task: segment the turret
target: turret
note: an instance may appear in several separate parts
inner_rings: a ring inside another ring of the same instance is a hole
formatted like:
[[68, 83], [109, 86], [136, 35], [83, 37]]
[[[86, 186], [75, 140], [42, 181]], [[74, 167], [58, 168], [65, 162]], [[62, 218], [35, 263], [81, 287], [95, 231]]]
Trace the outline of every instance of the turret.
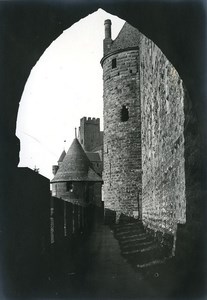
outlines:
[[105, 37], [103, 43], [103, 49], [104, 55], [106, 55], [110, 49], [111, 46], [113, 41], [112, 42], [111, 35], [111, 24], [112, 24], [110, 19], [107, 19], [107, 21], [106, 19], [104, 23], [105, 27]]
[[100, 130], [100, 120], [99, 118], [83, 117], [80, 121], [79, 133], [78, 134], [78, 139], [80, 143], [85, 151], [93, 151], [93, 149], [102, 144], [102, 142]]
[[[140, 78], [137, 66], [139, 66], [139, 42], [140, 38], [139, 31], [126, 22], [117, 37], [108, 48], [107, 55], [105, 52], [101, 62], [103, 69], [103, 86], [104, 90], [103, 94], [104, 114], [104, 157], [103, 161], [104, 165], [103, 179], [104, 183], [103, 190], [103, 196], [106, 218], [109, 211], [116, 211], [117, 221], [121, 214], [130, 217], [138, 218], [140, 215], [138, 212], [138, 200], [141, 193], [141, 129], [140, 92]], [[110, 34], [110, 29], [111, 23], [108, 19], [105, 23], [106, 38], [104, 39], [105, 46], [107, 41], [111, 41]]]

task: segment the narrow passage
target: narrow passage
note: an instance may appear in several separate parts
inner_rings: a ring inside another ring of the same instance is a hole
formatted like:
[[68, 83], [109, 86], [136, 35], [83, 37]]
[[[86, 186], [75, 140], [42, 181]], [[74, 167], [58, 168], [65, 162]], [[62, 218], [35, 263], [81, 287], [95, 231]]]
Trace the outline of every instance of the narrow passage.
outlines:
[[58, 267], [50, 281], [49, 287], [51, 297], [59, 299], [59, 298], [76, 299], [114, 299], [147, 298], [159, 296], [159, 290], [157, 290], [156, 283], [160, 278], [153, 277], [153, 285], [149, 278], [144, 277], [142, 272], [133, 268], [121, 254], [119, 243], [110, 227], [105, 225], [97, 224], [89, 236], [75, 248], [72, 255], [69, 253], [59, 257]]

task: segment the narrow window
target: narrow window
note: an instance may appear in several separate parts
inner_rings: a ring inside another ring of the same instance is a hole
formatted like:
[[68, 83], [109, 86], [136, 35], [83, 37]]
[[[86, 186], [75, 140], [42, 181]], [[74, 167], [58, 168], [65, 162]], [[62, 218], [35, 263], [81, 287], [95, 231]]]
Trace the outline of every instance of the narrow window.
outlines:
[[128, 121], [129, 117], [129, 111], [127, 106], [125, 105], [123, 105], [121, 111], [121, 121], [124, 122]]
[[116, 58], [112, 59], [112, 69], [116, 68], [117, 66]]
[[73, 192], [73, 183], [71, 182], [66, 182], [66, 190], [72, 192]]

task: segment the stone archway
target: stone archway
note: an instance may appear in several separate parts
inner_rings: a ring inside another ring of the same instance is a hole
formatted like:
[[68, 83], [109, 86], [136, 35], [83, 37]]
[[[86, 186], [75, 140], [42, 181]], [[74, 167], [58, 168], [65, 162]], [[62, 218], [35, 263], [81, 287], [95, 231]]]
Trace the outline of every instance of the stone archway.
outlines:
[[[194, 241], [201, 240], [200, 230], [196, 231], [195, 228], [201, 229], [202, 211], [204, 207], [202, 201], [205, 195], [204, 183], [205, 179], [202, 167], [205, 163], [205, 143], [206, 139], [205, 124], [205, 87], [204, 83], [205, 65], [204, 47], [205, 43], [204, 30], [205, 26], [205, 11], [201, 1], [195, 3], [190, 2], [172, 4], [164, 1], [159, 4], [133, 2], [125, 1], [116, 4], [108, 2], [97, 5], [95, 1], [90, 4], [67, 4], [63, 1], [59, 3], [43, 4], [37, 3], [13, 2], [0, 4], [1, 28], [0, 37], [2, 46], [0, 63], [1, 81], [0, 85], [2, 117], [0, 123], [2, 140], [1, 141], [1, 217], [1, 224], [4, 248], [0, 250], [6, 251], [9, 244], [9, 234], [12, 230], [12, 224], [11, 220], [12, 212], [11, 186], [15, 190], [14, 181], [15, 172], [18, 162], [19, 144], [15, 134], [15, 129], [18, 106], [24, 86], [30, 71], [43, 52], [56, 37], [60, 35], [63, 30], [69, 27], [81, 18], [101, 7], [105, 10], [122, 18], [141, 31], [156, 43], [176, 68], [185, 83], [191, 99], [192, 103], [187, 100], [186, 115], [190, 116], [193, 111], [198, 115], [199, 124], [194, 117], [186, 118], [186, 140], [191, 142], [185, 147], [186, 170], [190, 173], [188, 183], [189, 188], [188, 203], [192, 209], [188, 210], [188, 220], [195, 220], [195, 222], [189, 222], [189, 227], [182, 229], [181, 236], [191, 232], [195, 237]], [[191, 146], [202, 151], [196, 161], [192, 157]], [[4, 270], [8, 269], [6, 261]]]
[[[147, 3], [145, 4], [138, 3], [128, 6], [126, 1], [116, 5], [104, 4], [97, 5], [93, 3], [84, 5], [60, 4], [25, 4], [21, 3], [1, 4], [2, 18], [2, 31], [1, 37], [4, 47], [2, 53], [2, 72], [1, 76], [2, 88], [2, 108], [5, 112], [1, 124], [3, 129], [4, 135], [10, 135], [10, 132], [14, 132], [18, 107], [22, 92], [30, 71], [41, 55], [51, 42], [61, 34], [63, 30], [69, 27], [81, 18], [96, 10], [100, 7], [124, 19], [132, 25], [140, 29], [144, 34], [155, 42], [178, 71], [186, 86], [198, 114], [202, 111], [202, 97], [205, 91], [202, 82], [204, 51], [204, 44], [202, 47], [202, 38], [204, 34], [204, 10], [200, 1], [196, 4], [184, 3], [171, 6], [169, 3], [153, 4]], [[186, 21], [186, 8], [188, 8], [187, 17]], [[150, 22], [145, 21], [150, 18]], [[200, 23], [196, 22], [199, 18]], [[179, 30], [179, 36], [176, 34]]]

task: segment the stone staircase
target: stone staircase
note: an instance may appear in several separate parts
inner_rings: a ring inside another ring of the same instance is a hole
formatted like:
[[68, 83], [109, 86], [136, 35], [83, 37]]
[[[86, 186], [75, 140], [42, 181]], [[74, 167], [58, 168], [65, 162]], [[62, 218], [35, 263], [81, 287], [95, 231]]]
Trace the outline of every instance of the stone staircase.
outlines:
[[131, 222], [129, 223], [117, 224], [112, 227], [115, 237], [119, 242], [121, 253], [123, 256], [134, 268], [139, 269], [144, 269], [163, 264], [171, 259], [171, 254], [168, 248], [162, 245], [155, 240], [144, 228], [141, 222]]

